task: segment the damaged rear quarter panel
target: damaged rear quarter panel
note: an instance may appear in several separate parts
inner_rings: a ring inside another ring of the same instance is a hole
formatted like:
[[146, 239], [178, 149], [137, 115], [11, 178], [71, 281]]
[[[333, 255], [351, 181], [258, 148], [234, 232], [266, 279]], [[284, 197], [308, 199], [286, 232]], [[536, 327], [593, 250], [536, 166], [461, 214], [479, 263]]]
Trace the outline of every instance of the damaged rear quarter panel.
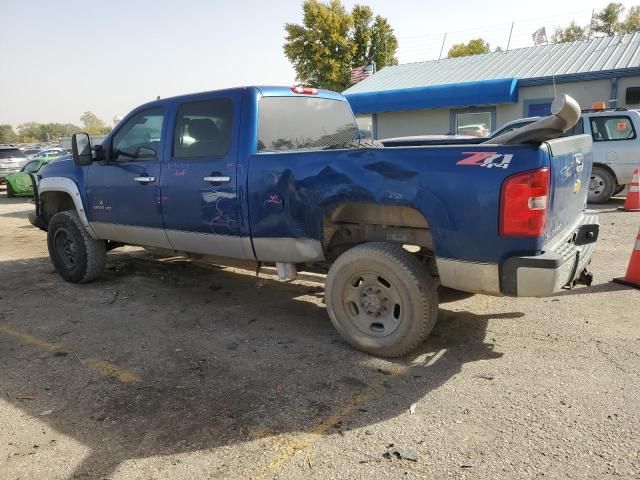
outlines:
[[[412, 207], [420, 211], [430, 225], [436, 256], [480, 262], [497, 262], [516, 252], [533, 252], [540, 249], [540, 239], [499, 238], [498, 232], [500, 188], [505, 178], [517, 172], [541, 167], [549, 160], [545, 153], [533, 147], [503, 147], [474, 145], [466, 146], [385, 148], [253, 154], [249, 157], [248, 197], [252, 237], [284, 237], [321, 239], [323, 214], [345, 203], [363, 203]], [[492, 153], [493, 158], [512, 154], [505, 168], [489, 168], [478, 164], [458, 165], [460, 161], [469, 156], [468, 151]]]

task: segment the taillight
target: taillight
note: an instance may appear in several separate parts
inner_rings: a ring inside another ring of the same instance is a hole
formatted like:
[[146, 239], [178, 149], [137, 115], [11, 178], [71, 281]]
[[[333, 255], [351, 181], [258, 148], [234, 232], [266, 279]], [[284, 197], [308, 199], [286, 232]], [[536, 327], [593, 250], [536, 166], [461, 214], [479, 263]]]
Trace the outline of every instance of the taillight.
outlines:
[[302, 94], [317, 95], [318, 93], [318, 89], [310, 87], [309, 87], [296, 86], [291, 88], [291, 91], [294, 93]]
[[502, 185], [501, 196], [500, 221], [499, 231], [501, 236], [532, 237], [541, 236], [544, 232], [548, 208], [550, 184], [550, 175], [548, 167], [540, 169], [517, 174], [507, 178]]

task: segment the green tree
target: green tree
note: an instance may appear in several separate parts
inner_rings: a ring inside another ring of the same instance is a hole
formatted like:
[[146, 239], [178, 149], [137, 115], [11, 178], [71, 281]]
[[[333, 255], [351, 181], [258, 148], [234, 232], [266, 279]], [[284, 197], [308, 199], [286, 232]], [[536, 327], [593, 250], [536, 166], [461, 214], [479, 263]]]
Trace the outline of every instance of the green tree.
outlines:
[[16, 133], [11, 125], [7, 124], [2, 124], [0, 127], [0, 144], [13, 143], [17, 141], [17, 137]]
[[18, 140], [19, 142], [26, 143], [46, 140], [46, 133], [43, 139], [42, 134], [43, 136], [42, 124], [35, 122], [27, 122], [17, 126]]
[[285, 54], [295, 68], [298, 81], [308, 85], [337, 91], [341, 91], [349, 86], [350, 67], [367, 65], [373, 61], [378, 69], [397, 63], [396, 54], [398, 43], [391, 27], [386, 19], [380, 16], [375, 16], [369, 7], [356, 5], [349, 14], [339, 0], [331, 0], [327, 3], [317, 0], [305, 0], [303, 4], [303, 24], [285, 24], [287, 35], [283, 48]]
[[352, 36], [354, 49], [352, 61], [354, 65], [363, 65], [370, 60], [369, 53], [369, 49], [372, 39], [372, 33], [371, 24], [373, 20], [373, 12], [370, 7], [366, 6], [355, 5], [351, 13], [353, 24], [353, 32]]
[[640, 6], [631, 7], [625, 20], [621, 23], [620, 27], [622, 32], [627, 33], [634, 33], [640, 31]]
[[587, 40], [587, 29], [577, 25], [575, 21], [572, 21], [566, 28], [559, 27], [556, 28], [555, 31], [551, 37], [551, 43], [562, 43], [569, 42]]
[[36, 122], [28, 122], [18, 126], [17, 129], [18, 130], [17, 141], [25, 143], [40, 141], [59, 141], [62, 137], [69, 136], [74, 133], [81, 131], [83, 130], [79, 127], [73, 124], [51, 123], [44, 124]]
[[481, 54], [485, 54], [490, 52], [490, 45], [486, 41], [480, 38], [470, 40], [467, 44], [461, 43], [452, 45], [448, 52], [448, 56], [452, 58], [475, 55]]
[[79, 118], [83, 124], [85, 132], [94, 135], [106, 134], [112, 129], [106, 125], [104, 121], [97, 117], [93, 112], [87, 111]]
[[[368, 61], [374, 60], [377, 69], [381, 69], [389, 65], [397, 65], [398, 61], [395, 55], [398, 47], [398, 42], [393, 30], [386, 18], [377, 15], [371, 27], [371, 42], [369, 46], [369, 50]], [[354, 66], [358, 66], [367, 62], [363, 62], [353, 63]]]
[[621, 17], [625, 9], [621, 3], [611, 2], [604, 9], [599, 12], [593, 17], [592, 30], [595, 32], [603, 33], [608, 36], [611, 36], [621, 31]]

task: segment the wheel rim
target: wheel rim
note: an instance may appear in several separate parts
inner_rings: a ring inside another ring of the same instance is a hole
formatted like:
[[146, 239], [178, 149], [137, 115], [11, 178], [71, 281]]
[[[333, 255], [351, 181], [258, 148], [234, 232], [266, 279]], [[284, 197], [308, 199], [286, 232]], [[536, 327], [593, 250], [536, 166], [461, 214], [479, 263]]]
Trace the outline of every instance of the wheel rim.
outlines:
[[589, 193], [591, 194], [592, 198], [596, 198], [600, 197], [603, 193], [606, 187], [606, 183], [603, 177], [597, 173], [591, 175], [589, 187]]
[[364, 334], [382, 337], [392, 334], [400, 325], [404, 310], [399, 290], [387, 277], [373, 272], [355, 274], [347, 284], [343, 297], [344, 309], [353, 325]]
[[72, 270], [77, 265], [78, 259], [78, 250], [77, 245], [68, 231], [62, 228], [57, 230], [54, 237], [55, 254], [58, 259], [64, 266], [68, 270]]

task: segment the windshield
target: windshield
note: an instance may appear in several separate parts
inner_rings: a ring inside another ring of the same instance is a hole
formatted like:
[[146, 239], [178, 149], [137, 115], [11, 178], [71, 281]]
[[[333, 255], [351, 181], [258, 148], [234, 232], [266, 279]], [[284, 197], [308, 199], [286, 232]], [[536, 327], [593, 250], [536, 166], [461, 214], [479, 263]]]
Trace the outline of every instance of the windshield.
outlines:
[[358, 128], [353, 115], [347, 103], [343, 101], [322, 98], [302, 97], [265, 97], [260, 100], [259, 115], [258, 151], [283, 151], [301, 149], [320, 149], [333, 146], [338, 146], [351, 141], [359, 137]]
[[0, 159], [15, 158], [26, 158], [26, 157], [22, 151], [18, 149], [0, 149]]

